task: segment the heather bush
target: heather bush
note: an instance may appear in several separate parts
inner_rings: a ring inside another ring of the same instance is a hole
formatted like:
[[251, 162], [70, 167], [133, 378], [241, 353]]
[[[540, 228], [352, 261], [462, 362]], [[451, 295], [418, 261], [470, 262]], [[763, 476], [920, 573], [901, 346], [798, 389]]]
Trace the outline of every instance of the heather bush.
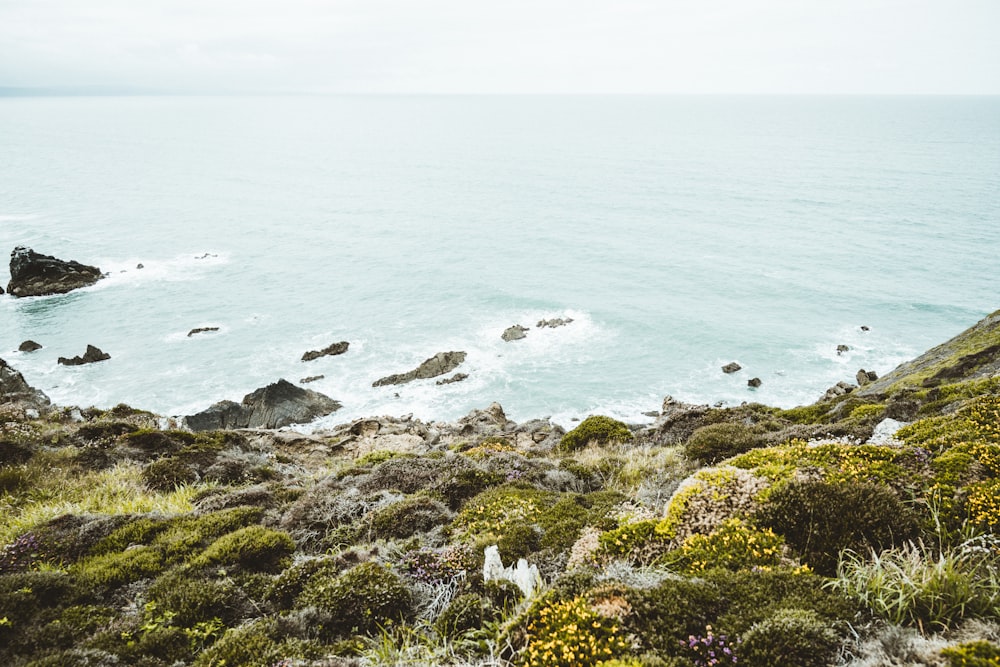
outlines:
[[445, 504], [428, 496], [414, 495], [400, 501], [376, 510], [365, 518], [372, 537], [379, 539], [404, 539], [420, 533], [424, 533], [448, 522], [453, 517]]
[[372, 562], [365, 562], [336, 577], [319, 575], [312, 578], [309, 585], [299, 596], [296, 602], [297, 607], [314, 606], [331, 615], [325, 631], [330, 636], [341, 636], [354, 633], [368, 634], [381, 627], [404, 621], [412, 615], [412, 594], [399, 577], [382, 565]]
[[791, 609], [780, 609], [768, 619], [758, 622], [742, 635], [739, 651], [740, 663], [752, 667], [773, 667], [777, 665], [794, 665], [798, 667], [825, 667], [832, 662], [840, 638], [824, 619], [811, 610]]
[[756, 514], [757, 523], [783, 536], [807, 564], [819, 573], [832, 576], [836, 571], [839, 554], [844, 549], [861, 550], [890, 548], [916, 536], [918, 526], [915, 514], [903, 504], [892, 490], [876, 484], [853, 482], [835, 483], [820, 481], [793, 481], [773, 492], [766, 503]]
[[684, 453], [688, 457], [709, 465], [730, 457], [764, 445], [767, 441], [753, 428], [741, 423], [724, 422], [700, 427], [694, 430], [684, 445]]

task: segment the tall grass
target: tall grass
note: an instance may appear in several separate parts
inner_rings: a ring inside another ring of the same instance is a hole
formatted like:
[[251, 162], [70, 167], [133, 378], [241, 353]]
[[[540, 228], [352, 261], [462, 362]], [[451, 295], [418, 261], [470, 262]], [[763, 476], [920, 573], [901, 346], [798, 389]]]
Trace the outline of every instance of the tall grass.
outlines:
[[936, 551], [922, 543], [909, 543], [901, 547], [868, 554], [846, 551], [842, 554], [837, 577], [829, 585], [859, 600], [878, 615], [895, 624], [915, 626], [922, 632], [951, 629], [967, 618], [992, 619], [1000, 618], [1000, 558], [994, 546], [978, 537], [955, 546]]

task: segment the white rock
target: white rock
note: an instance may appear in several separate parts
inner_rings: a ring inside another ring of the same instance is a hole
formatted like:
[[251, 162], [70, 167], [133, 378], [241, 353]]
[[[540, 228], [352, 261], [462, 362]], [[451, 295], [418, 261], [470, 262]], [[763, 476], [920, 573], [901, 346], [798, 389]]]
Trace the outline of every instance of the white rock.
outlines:
[[898, 443], [895, 436], [899, 429], [907, 425], [907, 422], [902, 422], [889, 418], [885, 418], [875, 428], [871, 437], [867, 442], [868, 444], [879, 445], [889, 445]]
[[530, 598], [533, 594], [542, 584], [541, 576], [536, 565], [531, 565], [523, 558], [519, 559], [516, 566], [504, 567], [499, 552], [497, 545], [486, 547], [483, 569], [484, 581], [501, 580], [507, 580], [517, 585], [526, 598]]

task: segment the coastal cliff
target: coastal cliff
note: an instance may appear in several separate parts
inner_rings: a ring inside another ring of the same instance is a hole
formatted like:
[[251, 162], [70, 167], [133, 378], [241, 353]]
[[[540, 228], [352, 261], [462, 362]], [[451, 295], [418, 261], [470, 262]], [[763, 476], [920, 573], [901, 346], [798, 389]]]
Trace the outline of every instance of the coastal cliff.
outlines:
[[[723, 409], [665, 399], [652, 426], [632, 426], [595, 414], [568, 432], [545, 419], [516, 423], [496, 403], [454, 422], [424, 422], [411, 416], [366, 418], [308, 435], [286, 430], [250, 429], [191, 431], [165, 428], [167, 419], [123, 405], [107, 410], [54, 407], [5, 363], [0, 414], [0, 663], [13, 666], [334, 665], [807, 665], [990, 665], [1000, 659], [1000, 310], [958, 336], [871, 383], [788, 411], [752, 403]], [[527, 584], [512, 573], [538, 572]]]

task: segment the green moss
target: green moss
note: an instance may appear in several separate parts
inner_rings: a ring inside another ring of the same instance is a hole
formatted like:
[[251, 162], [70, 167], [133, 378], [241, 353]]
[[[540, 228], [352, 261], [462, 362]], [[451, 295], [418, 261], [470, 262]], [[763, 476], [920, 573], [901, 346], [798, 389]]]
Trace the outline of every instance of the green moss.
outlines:
[[203, 566], [219, 565], [228, 566], [237, 566], [250, 571], [278, 572], [286, 566], [295, 548], [295, 543], [288, 534], [261, 526], [255, 525], [239, 529], [221, 537], [208, 546], [203, 553], [192, 562], [196, 565]]
[[941, 655], [948, 659], [948, 667], [1000, 667], [1000, 646], [984, 640], [969, 642], [946, 648], [941, 651]]
[[164, 560], [161, 551], [145, 546], [138, 546], [121, 552], [104, 554], [85, 559], [71, 567], [70, 571], [91, 586], [113, 588], [157, 575], [161, 572], [164, 566]]
[[560, 449], [567, 451], [573, 451], [581, 449], [591, 443], [602, 444], [608, 444], [626, 442], [632, 439], [632, 433], [624, 423], [602, 415], [595, 415], [586, 418], [575, 428], [564, 435], [560, 443]]
[[240, 615], [240, 595], [231, 581], [220, 581], [204, 576], [197, 572], [182, 568], [169, 571], [157, 578], [149, 588], [146, 595], [149, 602], [144, 612], [144, 622], [149, 623], [159, 618], [169, 617], [175, 626], [191, 628], [198, 624], [218, 619], [227, 624], [232, 624]]

